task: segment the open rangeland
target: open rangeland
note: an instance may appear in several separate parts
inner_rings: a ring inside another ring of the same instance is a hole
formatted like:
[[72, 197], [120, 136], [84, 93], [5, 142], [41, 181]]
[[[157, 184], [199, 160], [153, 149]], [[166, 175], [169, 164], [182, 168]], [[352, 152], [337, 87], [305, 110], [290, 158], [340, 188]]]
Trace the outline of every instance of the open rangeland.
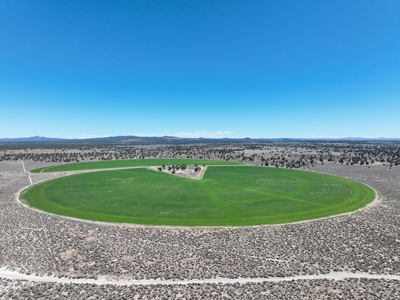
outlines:
[[[288, 143], [278, 150], [265, 146], [271, 150], [286, 153], [296, 160], [305, 153], [304, 168], [365, 183], [379, 193], [381, 199], [366, 209], [333, 218], [276, 226], [232, 227], [201, 227], [116, 226], [108, 223], [88, 222], [46, 214], [22, 206], [15, 200], [19, 192], [32, 184], [65, 176], [59, 172], [28, 174], [30, 170], [61, 163], [65, 153], [74, 157], [88, 153], [96, 159], [94, 151], [98, 146], [82, 150], [36, 149], [12, 153], [7, 150], [0, 165], [0, 299], [193, 299], [376, 299], [400, 299], [399, 281], [400, 269], [399, 250], [400, 168], [394, 164], [374, 163], [370, 166], [338, 162], [341, 156], [354, 154], [335, 152], [342, 144], [304, 144], [302, 149]], [[335, 161], [328, 161], [328, 157], [313, 166], [307, 163], [315, 153], [306, 151], [312, 145], [332, 154]], [[179, 155], [170, 147], [160, 146], [151, 148], [152, 153], [163, 157]], [[386, 144], [377, 144], [372, 159], [390, 154]], [[263, 150], [255, 149], [271, 163], [273, 157]], [[260, 164], [262, 157], [256, 156], [250, 164]], [[253, 150], [244, 150], [245, 157], [253, 157]], [[351, 146], [355, 149], [371, 149], [369, 143], [366, 148]], [[92, 284], [95, 280], [106, 283], [102, 285]], [[201, 148], [196, 156], [205, 156]], [[143, 146], [143, 151], [150, 151], [150, 146]], [[51, 159], [48, 164], [39, 159]], [[208, 167], [205, 177], [213, 167]], [[143, 152], [147, 158], [150, 153]], [[147, 285], [149, 281], [157, 284]]]
[[39, 171], [64, 171], [135, 166], [140, 168], [99, 171], [67, 176], [35, 185], [21, 194], [21, 199], [33, 207], [56, 214], [72, 217], [98, 221], [156, 225], [199, 226], [242, 226], [285, 223], [320, 218], [356, 210], [370, 203], [375, 197], [374, 190], [360, 183], [342, 178], [324, 174], [294, 170], [248, 166], [235, 166], [231, 163], [220, 161], [208, 161], [200, 160], [193, 163], [205, 163], [209, 166], [201, 180], [184, 178], [144, 168], [146, 166], [176, 164], [189, 161], [169, 159], [165, 160], [149, 159], [62, 165], [43, 169]]

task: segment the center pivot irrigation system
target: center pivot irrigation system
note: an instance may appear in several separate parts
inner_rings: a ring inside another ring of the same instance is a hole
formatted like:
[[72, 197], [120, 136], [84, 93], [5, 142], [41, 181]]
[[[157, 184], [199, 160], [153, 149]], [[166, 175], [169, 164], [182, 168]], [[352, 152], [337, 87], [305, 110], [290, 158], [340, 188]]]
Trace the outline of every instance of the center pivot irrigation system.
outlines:
[[[21, 201], [34, 208], [55, 214], [87, 220], [148, 225], [191, 226], [247, 226], [269, 224], [280, 224], [321, 218], [358, 210], [373, 201], [376, 195], [372, 189], [361, 183], [343, 178], [319, 173], [297, 170], [251, 166], [235, 162], [195, 159], [138, 159], [132, 160], [103, 161], [67, 164], [32, 170], [31, 174], [54, 172], [70, 175], [36, 184], [23, 191], [20, 196]], [[190, 178], [183, 172], [176, 172], [183, 165], [193, 173], [202, 172], [202, 176]]]

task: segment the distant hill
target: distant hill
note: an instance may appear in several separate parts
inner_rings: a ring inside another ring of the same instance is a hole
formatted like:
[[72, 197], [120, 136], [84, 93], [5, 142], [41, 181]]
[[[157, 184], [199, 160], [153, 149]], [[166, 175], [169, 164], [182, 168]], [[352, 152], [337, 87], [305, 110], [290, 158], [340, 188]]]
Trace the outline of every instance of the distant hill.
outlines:
[[50, 138], [38, 136], [34, 136], [35, 137], [12, 138], [0, 138], [0, 142], [37, 142], [54, 141], [62, 141], [66, 139], [58, 138]]
[[201, 137], [197, 138], [187, 138], [171, 136], [163, 136], [159, 137], [155, 136], [150, 137], [136, 136], [117, 136], [82, 139], [71, 139], [53, 138], [38, 136], [33, 137], [17, 138], [0, 138], [0, 143], [23, 143], [21, 142], [30, 143], [56, 143], [75, 144], [79, 143], [96, 144], [123, 144], [146, 143], [202, 143], [235, 142], [246, 142], [269, 141], [351, 141], [355, 142], [360, 141], [400, 141], [400, 138], [386, 138], [382, 137], [376, 138], [351, 137], [337, 138], [251, 138], [247, 137], [243, 138], [205, 138]]
[[369, 140], [380, 141], [399, 141], [400, 139], [400, 138], [384, 138], [386, 137], [373, 138], [355, 137], [347, 137], [343, 138], [339, 138], [342, 140], [346, 140], [361, 141]]
[[171, 136], [164, 136], [160, 137], [154, 136], [150, 137], [136, 136], [113, 136], [115, 137], [110, 137], [94, 138], [82, 140], [70, 140], [76, 142], [78, 141], [92, 143], [123, 143], [121, 144], [127, 143], [131, 144], [132, 143], [188, 143], [201, 143], [227, 141], [244, 141], [244, 139], [231, 139], [223, 138], [225, 139], [207, 138], [201, 138], [203, 137], [195, 138], [187, 138]]

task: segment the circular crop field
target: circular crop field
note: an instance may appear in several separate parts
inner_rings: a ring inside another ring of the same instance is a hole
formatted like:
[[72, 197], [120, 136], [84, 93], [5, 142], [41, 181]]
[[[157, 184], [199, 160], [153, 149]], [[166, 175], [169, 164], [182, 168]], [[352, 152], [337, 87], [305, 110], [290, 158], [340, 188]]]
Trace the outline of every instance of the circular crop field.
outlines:
[[312, 172], [284, 169], [229, 165], [225, 166], [209, 166], [202, 179], [198, 180], [180, 177], [144, 168], [97, 171], [62, 177], [32, 186], [21, 194], [21, 200], [35, 208], [56, 214], [90, 220], [155, 225], [202, 226], [241, 226], [284, 223], [314, 219], [356, 210], [370, 203], [375, 197], [375, 192], [370, 188], [360, 183], [339, 177]]

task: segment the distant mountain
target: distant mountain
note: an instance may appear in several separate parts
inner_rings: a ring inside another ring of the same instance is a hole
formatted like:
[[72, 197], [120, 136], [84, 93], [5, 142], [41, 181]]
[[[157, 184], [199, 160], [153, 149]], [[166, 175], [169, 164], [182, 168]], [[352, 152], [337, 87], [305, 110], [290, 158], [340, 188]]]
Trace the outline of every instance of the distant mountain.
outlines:
[[62, 141], [66, 139], [58, 138], [50, 138], [38, 136], [34, 136], [32, 137], [14, 138], [0, 138], [0, 142], [37, 142], [54, 141]]
[[295, 141], [400, 141], [400, 138], [386, 138], [382, 137], [376, 138], [354, 137], [344, 137], [342, 138], [255, 138], [252, 140], [268, 140]]
[[123, 144], [146, 143], [202, 143], [235, 142], [246, 142], [269, 141], [355, 141], [353, 142], [362, 141], [400, 141], [400, 138], [386, 138], [382, 137], [376, 138], [352, 137], [336, 138], [251, 138], [247, 137], [243, 138], [206, 138], [202, 137], [196, 138], [188, 138], [172, 136], [164, 136], [160, 137], [154, 136], [150, 137], [136, 136], [117, 136], [82, 139], [72, 139], [52, 138], [37, 136], [32, 137], [20, 138], [0, 138], [0, 142], [7, 143], [23, 142], [28, 143], [44, 143], [49, 142], [54, 143], [77, 144], [102, 144]]
[[345, 138], [340, 138], [340, 140], [345, 140], [362, 141], [368, 140], [381, 141], [396, 141], [400, 140], [400, 138], [387, 138], [383, 137], [375, 138], [355, 137], [343, 137]]
[[117, 136], [113, 137], [96, 138], [81, 140], [72, 140], [74, 141], [93, 142], [116, 143], [133, 143], [137, 142], [148, 143], [197, 143], [218, 142], [230, 140], [233, 141], [244, 141], [244, 139], [230, 139], [226, 138], [222, 139], [214, 138], [205, 138], [201, 137], [197, 138], [188, 138], [172, 136], [164, 136], [160, 137], [154, 136], [150, 137], [136, 136]]

